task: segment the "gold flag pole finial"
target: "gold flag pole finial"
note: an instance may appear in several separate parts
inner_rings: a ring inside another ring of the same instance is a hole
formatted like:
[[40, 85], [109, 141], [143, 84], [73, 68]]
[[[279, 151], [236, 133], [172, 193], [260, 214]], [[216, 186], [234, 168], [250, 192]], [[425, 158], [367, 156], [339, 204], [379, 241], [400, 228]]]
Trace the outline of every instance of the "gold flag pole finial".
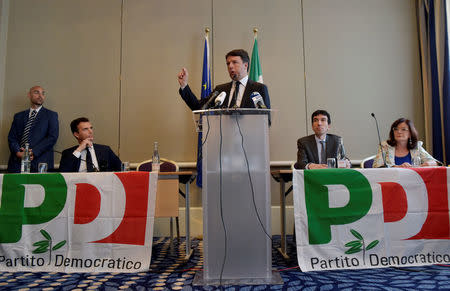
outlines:
[[253, 30], [255, 38], [257, 37], [258, 32], [258, 28], [255, 27]]
[[206, 27], [205, 29], [205, 33], [208, 35], [210, 31], [210, 28]]

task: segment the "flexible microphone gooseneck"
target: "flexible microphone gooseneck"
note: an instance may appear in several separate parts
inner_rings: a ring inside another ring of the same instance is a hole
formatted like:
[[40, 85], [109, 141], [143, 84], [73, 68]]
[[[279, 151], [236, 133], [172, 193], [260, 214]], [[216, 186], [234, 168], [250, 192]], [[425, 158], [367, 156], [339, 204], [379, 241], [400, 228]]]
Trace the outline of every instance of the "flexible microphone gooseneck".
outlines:
[[216, 98], [219, 94], [219, 92], [218, 91], [214, 91], [211, 95], [208, 101], [203, 105], [201, 109], [204, 110], [210, 108], [213, 104], [214, 106], [214, 102]]
[[379, 148], [382, 154], [382, 157], [384, 165], [383, 167], [387, 167], [386, 158], [385, 153], [382, 148], [380, 135], [379, 131], [379, 127], [378, 122], [374, 113], [371, 113], [371, 116], [375, 119], [377, 131], [379, 143]]

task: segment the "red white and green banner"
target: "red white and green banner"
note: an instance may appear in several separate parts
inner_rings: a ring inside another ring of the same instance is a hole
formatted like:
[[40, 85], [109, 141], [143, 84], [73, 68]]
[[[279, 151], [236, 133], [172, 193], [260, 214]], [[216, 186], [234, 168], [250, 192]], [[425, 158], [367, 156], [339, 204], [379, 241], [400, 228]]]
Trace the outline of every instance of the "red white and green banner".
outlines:
[[296, 231], [298, 260], [300, 268], [304, 271], [316, 271], [338, 269], [376, 268], [394, 266], [415, 266], [435, 264], [450, 264], [449, 186], [450, 182], [449, 168], [440, 167], [431, 168], [391, 169], [345, 169], [299, 170], [293, 172], [295, 227]]
[[102, 272], [135, 272], [148, 270], [150, 263], [152, 243], [157, 175], [144, 172], [125, 172], [121, 173], [14, 174], [0, 175], [0, 271]]

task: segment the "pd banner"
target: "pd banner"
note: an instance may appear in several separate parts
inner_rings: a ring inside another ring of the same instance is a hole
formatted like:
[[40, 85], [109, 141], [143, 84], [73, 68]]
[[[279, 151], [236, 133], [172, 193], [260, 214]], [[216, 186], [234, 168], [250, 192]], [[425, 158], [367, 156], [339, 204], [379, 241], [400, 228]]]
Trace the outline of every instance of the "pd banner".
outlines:
[[450, 244], [449, 197], [448, 190], [449, 180], [448, 169], [443, 167], [402, 169], [398, 168], [382, 169], [333, 169], [293, 171], [295, 224], [297, 241], [298, 262], [303, 271], [318, 271], [322, 270], [372, 268], [395, 266], [413, 266], [450, 263]]
[[150, 263], [153, 232], [156, 187], [158, 178], [157, 174], [142, 172], [126, 172], [120, 173], [14, 174], [0, 175], [0, 271], [44, 271], [67, 272], [134, 272], [148, 270]]

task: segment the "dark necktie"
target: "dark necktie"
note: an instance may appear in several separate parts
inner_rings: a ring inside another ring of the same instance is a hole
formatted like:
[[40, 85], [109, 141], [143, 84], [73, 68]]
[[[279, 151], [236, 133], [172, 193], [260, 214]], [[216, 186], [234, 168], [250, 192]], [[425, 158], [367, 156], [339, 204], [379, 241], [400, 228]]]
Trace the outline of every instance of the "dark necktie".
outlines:
[[21, 147], [25, 147], [25, 143], [28, 143], [29, 137], [31, 130], [31, 128], [35, 119], [37, 112], [36, 110], [32, 110], [30, 117], [29, 117], [24, 129], [24, 131], [21, 140], [21, 144], [20, 142]]
[[86, 163], [87, 171], [89, 172], [93, 172], [94, 170], [92, 158], [90, 151], [87, 147], [86, 150]]
[[235, 83], [235, 88], [232, 99], [231, 100], [229, 107], [230, 108], [234, 107], [236, 104], [237, 99], [239, 92], [240, 83], [241, 82], [237, 81]]
[[321, 159], [320, 163], [322, 164], [326, 164], [327, 163], [326, 158], [325, 142], [326, 141], [320, 141], [321, 145]]

